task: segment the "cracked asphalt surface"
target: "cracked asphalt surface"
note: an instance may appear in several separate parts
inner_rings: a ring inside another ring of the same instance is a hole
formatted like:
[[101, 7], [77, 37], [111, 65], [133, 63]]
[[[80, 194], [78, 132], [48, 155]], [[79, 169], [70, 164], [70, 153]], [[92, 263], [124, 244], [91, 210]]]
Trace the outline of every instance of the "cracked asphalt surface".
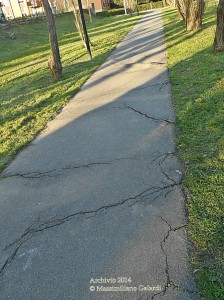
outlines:
[[187, 223], [185, 209], [185, 200], [181, 184], [183, 173], [182, 167], [175, 153], [175, 119], [172, 103], [171, 87], [166, 66], [166, 56], [161, 11], [153, 10], [146, 14], [111, 54], [107, 60], [84, 85], [78, 93], [54, 120], [50, 122], [45, 130], [23, 151], [17, 157], [1, 175], [0, 184], [0, 223], [0, 299], [33, 300], [71, 299], [78, 300], [155, 299], [180, 300], [199, 299], [189, 259], [191, 248], [186, 231]]

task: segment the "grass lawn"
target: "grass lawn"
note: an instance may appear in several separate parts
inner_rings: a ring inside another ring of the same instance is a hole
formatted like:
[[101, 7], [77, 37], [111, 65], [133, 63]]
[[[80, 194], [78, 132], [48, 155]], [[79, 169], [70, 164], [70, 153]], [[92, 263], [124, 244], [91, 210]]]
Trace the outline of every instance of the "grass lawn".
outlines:
[[59, 110], [76, 92], [90, 76], [96, 68], [100, 66], [117, 43], [129, 32], [141, 16], [130, 17], [125, 15], [103, 18], [95, 18], [93, 23], [87, 23], [89, 36], [93, 45], [92, 51], [94, 60], [90, 61], [76, 30], [74, 24], [74, 18], [72, 14], [67, 14], [56, 17], [56, 23], [63, 67], [63, 80], [55, 83], [51, 81], [47, 61], [50, 56], [47, 25], [45, 20], [37, 20], [32, 23], [23, 25], [19, 24], [12, 25], [9, 29], [0, 31], [0, 136], [1, 143], [0, 146], [0, 172], [5, 167], [20, 149], [26, 145], [43, 129], [47, 122], [54, 117]]
[[169, 62], [170, 77], [172, 82], [173, 98], [177, 119], [177, 141], [179, 148], [179, 153], [185, 165], [186, 173], [184, 184], [187, 193], [189, 220], [189, 232], [195, 248], [193, 262], [202, 299], [215, 299], [219, 300], [224, 299], [224, 201], [223, 193], [224, 175], [224, 53], [214, 53], [213, 44], [215, 29], [216, 8], [211, 6], [206, 8], [203, 28], [197, 31], [189, 33], [185, 31], [183, 22], [178, 17], [177, 12], [173, 9], [168, 9], [164, 11], [165, 32]]

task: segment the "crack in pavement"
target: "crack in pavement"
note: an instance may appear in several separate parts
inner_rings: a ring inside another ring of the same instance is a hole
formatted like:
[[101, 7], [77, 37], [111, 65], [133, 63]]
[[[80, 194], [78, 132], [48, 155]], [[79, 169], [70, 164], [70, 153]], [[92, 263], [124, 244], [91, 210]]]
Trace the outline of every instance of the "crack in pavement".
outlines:
[[151, 161], [154, 162], [160, 158], [164, 156], [165, 156], [165, 157], [162, 162], [163, 162], [170, 156], [175, 156], [176, 154], [176, 152], [175, 151], [171, 152], [162, 153], [158, 151], [156, 157]]
[[[163, 153], [157, 152], [157, 156], [151, 161], [144, 160], [143, 158], [133, 157], [119, 158], [108, 161], [100, 162], [94, 162], [82, 165], [82, 164], [74, 166], [67, 166], [65, 167], [52, 169], [48, 171], [44, 171], [44, 172], [39, 171], [24, 173], [19, 173], [4, 175], [0, 175], [0, 180], [13, 177], [21, 177], [27, 179], [38, 179], [44, 177], [56, 177], [62, 175], [60, 174], [54, 174], [57, 172], [69, 170], [75, 170], [84, 168], [88, 168], [94, 166], [96, 166], [109, 165], [119, 161], [126, 160], [140, 161], [142, 162], [144, 161], [150, 164], [154, 162], [159, 158], [165, 155], [167, 157], [170, 155], [175, 155], [175, 152], [165, 153]], [[165, 175], [162, 171], [161, 169], [161, 172]]]
[[[127, 73], [131, 73], [140, 72], [142, 71], [142, 69], [141, 69], [134, 71], [125, 71], [125, 69], [128, 69], [132, 67], [133, 66], [138, 66], [136, 65], [143, 66], [148, 66], [152, 65], [157, 67], [164, 68], [164, 65], [166, 69], [166, 63], [162, 62], [150, 61], [152, 62], [148, 62], [142, 63], [144, 62], [130, 63], [126, 63], [116, 62], [112, 65], [116, 70], [116, 67], [120, 67], [121, 66], [124, 70], [121, 69], [120, 72], [118, 69], [118, 74], [123, 72]], [[114, 76], [109, 74], [104, 77], [109, 77], [107, 78]], [[150, 68], [145, 69], [143, 70], [148, 70]]]
[[126, 108], [135, 112], [147, 118], [157, 122], [165, 122], [169, 124], [170, 126], [170, 124], [174, 124], [175, 122], [171, 120], [166, 119], [162, 119], [150, 116], [146, 114], [141, 112], [142, 111], [137, 110], [130, 106], [126, 105], [126, 103], [124, 103], [124, 104]]
[[167, 180], [172, 182], [175, 183], [175, 180], [170, 177], [163, 169], [161, 165], [161, 162], [159, 162], [159, 166], [162, 173], [166, 178]]
[[[163, 195], [164, 191], [167, 191], [165, 196], [172, 191], [172, 188], [181, 184], [181, 179], [178, 183], [172, 179], [171, 184], [162, 186], [154, 186], [150, 187], [138, 194], [132, 197], [130, 197], [119, 202], [102, 206], [94, 210], [84, 211], [77, 212], [58, 219], [53, 218], [45, 222], [40, 222], [40, 215], [35, 223], [29, 226], [19, 238], [4, 247], [3, 251], [7, 251], [13, 246], [17, 245], [12, 254], [8, 257], [3, 265], [0, 270], [0, 275], [1, 277], [6, 269], [14, 259], [20, 248], [24, 243], [33, 237], [35, 233], [41, 232], [54, 227], [59, 226], [69, 221], [74, 217], [83, 216], [87, 219], [95, 216], [101, 212], [106, 211], [109, 209], [128, 204], [127, 207], [130, 207], [141, 201], [146, 201], [143, 199], [149, 196], [155, 194], [154, 199], [150, 199], [150, 203], [154, 202], [157, 199]], [[89, 164], [63, 168], [59, 169], [72, 169], [83, 168], [92, 166], [97, 165], [107, 165], [117, 161], [124, 160], [143, 160], [139, 158], [120, 158], [107, 162], [93, 163]], [[56, 170], [52, 170], [44, 173], [36, 172], [32, 173], [20, 174], [9, 175], [9, 177], [17, 176], [21, 176], [25, 178], [31, 178], [29, 176], [33, 174], [34, 178], [38, 178], [42, 176], [48, 176], [50, 172], [54, 172]], [[160, 158], [164, 156], [163, 162], [167, 157], [171, 155], [175, 155], [174, 152], [163, 153], [157, 152], [156, 157], [150, 162], [154, 162]], [[168, 238], [169, 233], [171, 229], [170, 225], [166, 224], [170, 227], [167, 235], [164, 241]], [[176, 228], [171, 230], [176, 230], [180, 228]], [[161, 172], [165, 175], [165, 172]], [[160, 160], [159, 164], [162, 162]]]
[[8, 257], [3, 265], [0, 270], [0, 277], [2, 276], [4, 271], [9, 264], [13, 261], [16, 256], [16, 255], [20, 248], [23, 244], [24, 243], [26, 242], [24, 241], [22, 241], [16, 248], [10, 256]]
[[[143, 161], [142, 159], [138, 158], [131, 157], [129, 158], [120, 158], [116, 159], [106, 162], [95, 162], [83, 165], [71, 166], [64, 167], [62, 168], [54, 169], [47, 171], [43, 172], [39, 171], [34, 172], [22, 173], [11, 174], [0, 176], [0, 179], [4, 179], [14, 177], [20, 177], [29, 179], [33, 179], [45, 177], [53, 177], [60, 176], [60, 174], [56, 174], [54, 173], [60, 171], [73, 170], [85, 168], [88, 168], [93, 166], [104, 165], [109, 165], [115, 162], [123, 160], [130, 160]], [[53, 175], [50, 174], [53, 173]]]
[[[168, 289], [168, 288], [172, 287], [175, 290], [177, 290], [181, 292], [187, 292], [192, 294], [197, 293], [197, 291], [188, 289], [175, 284], [173, 280], [171, 278], [169, 268], [168, 256], [164, 248], [165, 245], [167, 240], [169, 237], [171, 232], [177, 231], [181, 229], [185, 228], [189, 225], [187, 224], [183, 224], [179, 226], [172, 228], [172, 227], [168, 222], [168, 221], [161, 216], [158, 217], [168, 226], [168, 230], [166, 234], [163, 238], [163, 239], [160, 243], [160, 247], [165, 258], [165, 265], [166, 283], [164, 288], [161, 292], [154, 294], [151, 298], [151, 300], [152, 300], [157, 296], [161, 294], [164, 296]], [[166, 194], [165, 197], [167, 196]]]
[[[137, 64], [113, 64], [112, 66], [116, 71], [112, 74], [105, 75], [103, 76], [104, 80], [112, 78], [117, 75], [124, 74], [131, 74], [138, 73], [143, 71], [147, 71], [149, 68], [134, 70], [129, 70], [132, 66]], [[91, 77], [90, 82], [94, 80], [102, 77], [102, 75], [97, 73]], [[153, 64], [161, 68], [164, 67], [163, 64], [155, 63]], [[122, 67], [119, 69], [116, 68], [120, 66]], [[139, 64], [142, 65], [144, 64]]]
[[[153, 192], [142, 196], [141, 197], [140, 199], [133, 202], [132, 204], [128, 205], [128, 207], [132, 207], [133, 206], [137, 203], [146, 201], [142, 199], [144, 199], [144, 198], [148, 197], [148, 196], [153, 194], [159, 192], [159, 190], [157, 190]], [[156, 199], [157, 199], [162, 196], [163, 192], [163, 189], [162, 188], [160, 194], [159, 194], [156, 196], [151, 200], [150, 199], [150, 203], [152, 203], [156, 201]]]
[[151, 62], [149, 62], [149, 64], [158, 65], [166, 65], [166, 63], [164, 62], [158, 62], [154, 61], [156, 62], [153, 61]]
[[[175, 183], [177, 182], [166, 173], [168, 172], [165, 172], [161, 164], [166, 160], [168, 156], [164, 156], [166, 157], [161, 161], [159, 161], [159, 166], [162, 173], [166, 178], [167, 180], [172, 182]], [[180, 180], [181, 182], [183, 177], [182, 173], [178, 173], [181, 174], [181, 178]]]
[[161, 85], [160, 89], [159, 87], [159, 91], [161, 91], [161, 89], [171, 83], [170, 82], [168, 79], [167, 81], [162, 84], [164, 85]]
[[126, 66], [130, 67], [128, 66], [145, 65], [151, 65], [149, 64], [158, 65], [164, 65], [168, 64], [165, 62], [155, 61], [141, 62], [143, 61], [133, 62], [125, 63], [120, 61], [120, 59], [117, 59], [113, 57], [109, 59], [105, 62], [108, 63], [112, 62], [113, 64], [113, 61], [116, 62], [112, 65], [122, 66]]
[[[165, 80], [164, 82], [148, 85], [141, 87], [137, 87], [132, 89], [131, 91], [135, 91], [147, 89], [153, 87], [159, 86], [159, 91], [165, 86], [171, 82], [169, 80]], [[114, 95], [123, 93], [123, 90], [116, 90], [103, 94], [92, 97], [86, 98], [82, 98], [81, 100], [77, 100], [80, 102], [87, 101], [91, 101], [104, 96]], [[81, 92], [85, 92], [88, 88], [87, 89], [84, 85], [83, 88], [85, 87], [85, 89], [80, 89]], [[74, 98], [75, 99], [76, 95]], [[130, 92], [129, 90], [128, 92]]]
[[[11, 243], [4, 248], [3, 251], [8, 250], [10, 247], [18, 242], [29, 234], [35, 232], [41, 231], [50, 228], [63, 224], [68, 221], [70, 221], [70, 219], [79, 215], [83, 216], [87, 215], [95, 215], [100, 212], [107, 209], [116, 207], [125, 204], [126, 202], [134, 200], [140, 197], [147, 196], [151, 194], [156, 193], [162, 189], [165, 189], [171, 186], [166, 186], [162, 188], [158, 187], [151, 187], [138, 194], [135, 196], [125, 199], [120, 202], [115, 203], [106, 205], [98, 208], [94, 210], [86, 211], [82, 211], [71, 214], [60, 219], [53, 219], [40, 224], [39, 226], [32, 228], [35, 225], [40, 222], [40, 217], [38, 217], [38, 220], [27, 228], [20, 238]], [[150, 190], [155, 190], [149, 194], [145, 193], [152, 191]]]
[[27, 241], [32, 238], [35, 233], [41, 232], [54, 227], [59, 226], [69, 221], [75, 217], [82, 216], [88, 216], [85, 218], [94, 217], [99, 213], [105, 211], [109, 209], [115, 208], [123, 205], [134, 200], [134, 202], [131, 206], [135, 204], [140, 201], [147, 196], [151, 195], [156, 194], [160, 192], [159, 196], [158, 195], [149, 202], [154, 201], [163, 194], [161, 192], [169, 188], [179, 185], [179, 183], [174, 183], [169, 185], [161, 187], [153, 186], [132, 197], [130, 197], [119, 202], [102, 206], [94, 210], [84, 211], [77, 212], [58, 219], [54, 219], [38, 224], [36, 224], [40, 222], [40, 215], [37, 220], [38, 221], [29, 226], [21, 236], [13, 242], [7, 245], [3, 249], [3, 251], [9, 250], [12, 246], [18, 244], [18, 245], [11, 255], [8, 257], [3, 265], [0, 269], [0, 275], [1, 277], [6, 269], [15, 258], [18, 251], [21, 246]]

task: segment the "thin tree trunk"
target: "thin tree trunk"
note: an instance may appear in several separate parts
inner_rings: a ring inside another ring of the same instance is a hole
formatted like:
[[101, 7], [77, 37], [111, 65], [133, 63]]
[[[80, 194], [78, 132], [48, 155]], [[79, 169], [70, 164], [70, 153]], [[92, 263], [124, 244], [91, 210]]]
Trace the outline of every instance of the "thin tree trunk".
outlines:
[[89, 15], [90, 22], [92, 23], [92, 13], [90, 7], [89, 0], [87, 0], [88, 11]]
[[132, 16], [133, 15], [133, 11], [135, 3], [134, 0], [127, 0], [125, 1], [126, 5], [126, 13], [127, 13]]
[[186, 13], [185, 2], [182, 0], [177, 0], [176, 4], [177, 6], [178, 11], [180, 18], [181, 19], [185, 21], [186, 17]]
[[219, 0], [219, 3], [217, 9], [217, 23], [215, 36], [214, 43], [214, 47], [216, 51], [224, 51], [224, 0]]
[[85, 47], [86, 47], [84, 36], [83, 28], [82, 26], [80, 14], [78, 9], [77, 11], [75, 4], [73, 0], [72, 0], [73, 8], [73, 12], [75, 19], [75, 24], [80, 37], [83, 42]]
[[92, 59], [92, 55], [90, 47], [90, 42], [87, 31], [85, 20], [84, 14], [82, 6], [82, 2], [81, 0], [77, 0], [79, 9], [80, 16], [82, 24], [83, 31], [84, 35], [84, 39], [86, 46], [86, 48], [90, 58], [91, 61]]
[[90, 39], [89, 39], [85, 23], [83, 11], [81, 6], [81, 2], [78, 0], [78, 5], [79, 9], [77, 11], [76, 6], [74, 0], [72, 0], [73, 10], [73, 11], [75, 18], [75, 23], [77, 30], [79, 33], [80, 37], [84, 44], [84, 45], [86, 48], [90, 58], [92, 61], [92, 56], [91, 52], [90, 45], [92, 46]]
[[166, 4], [171, 7], [175, 7], [175, 2], [172, 0], [166, 0]]
[[45, 12], [47, 20], [49, 33], [49, 37], [52, 55], [48, 62], [51, 71], [51, 75], [54, 80], [58, 80], [62, 78], [62, 66], [61, 62], [59, 49], [57, 37], [55, 22], [54, 16], [51, 8], [49, 4], [48, 0], [42, 0], [43, 5]]
[[127, 14], [127, 5], [126, 0], [123, 0], [124, 8], [125, 14]]

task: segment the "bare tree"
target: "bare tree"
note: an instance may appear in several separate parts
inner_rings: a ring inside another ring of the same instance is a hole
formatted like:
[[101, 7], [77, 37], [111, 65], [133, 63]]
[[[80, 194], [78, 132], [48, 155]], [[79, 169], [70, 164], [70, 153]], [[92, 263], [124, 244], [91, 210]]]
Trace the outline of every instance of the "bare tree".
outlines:
[[136, 0], [125, 0], [125, 5], [126, 13], [132, 16], [133, 15], [133, 11], [136, 5]]
[[224, 0], [219, 0], [219, 3], [217, 9], [217, 23], [215, 36], [214, 43], [214, 47], [216, 51], [224, 51]]
[[57, 37], [55, 22], [54, 16], [48, 0], [42, 0], [43, 8], [44, 8], [47, 20], [49, 33], [49, 37], [51, 49], [52, 57], [48, 60], [48, 64], [50, 68], [51, 72], [51, 75], [54, 80], [58, 80], [61, 79], [62, 75], [62, 66], [61, 62], [59, 49]]
[[86, 46], [85, 43], [84, 33], [82, 25], [80, 13], [78, 9], [77, 10], [77, 6], [73, 0], [72, 1], [73, 8], [73, 12], [75, 19], [75, 25], [79, 34], [79, 35], [85, 46]]
[[167, 0], [165, 1], [167, 5], [171, 7], [175, 7], [176, 5], [176, 0]]
[[205, 6], [205, 1], [203, 0], [177, 0], [177, 7], [180, 15], [183, 20], [185, 21], [186, 29], [190, 31], [198, 29], [202, 26], [202, 23]]
[[[84, 44], [84, 45], [86, 48], [90, 58], [92, 61], [92, 55], [90, 45], [92, 45], [88, 36], [83, 10], [81, 0], [77, 0], [77, 3], [74, 2], [74, 0], [72, 0], [73, 10], [74, 15], [75, 19], [75, 23], [77, 30], [79, 33], [80, 37]], [[78, 6], [78, 10], [77, 8]]]
[[92, 17], [92, 11], [90, 7], [89, 0], [87, 0], [87, 4], [89, 17], [91, 24], [93, 20]]

